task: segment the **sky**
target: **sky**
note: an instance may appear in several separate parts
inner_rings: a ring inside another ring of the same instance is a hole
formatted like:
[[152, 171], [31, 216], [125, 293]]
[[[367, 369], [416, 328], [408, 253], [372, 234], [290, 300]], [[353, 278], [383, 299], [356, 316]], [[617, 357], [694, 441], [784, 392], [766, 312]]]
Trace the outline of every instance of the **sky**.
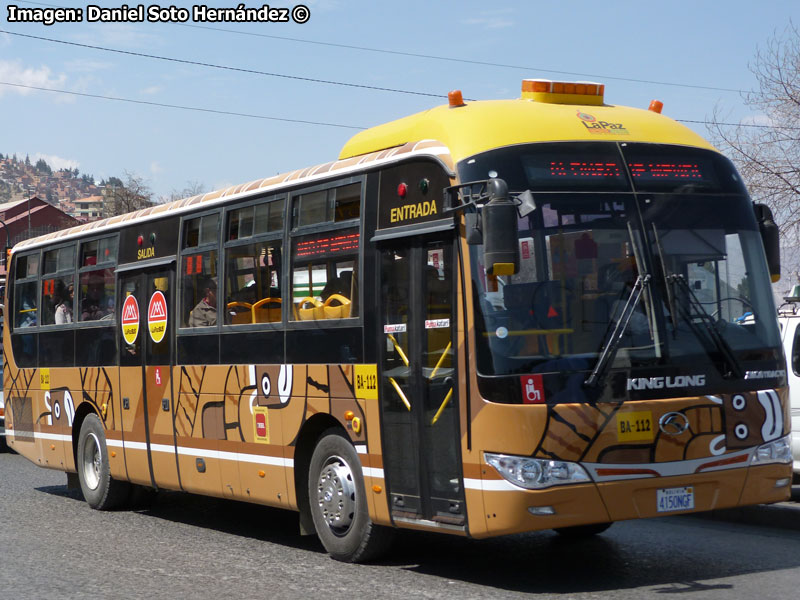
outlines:
[[[673, 0], [664, 3], [620, 0], [555, 2], [536, 0], [486, 3], [469, 0], [383, 1], [305, 0], [306, 14], [294, 4], [277, 0], [270, 7], [287, 9], [290, 22], [194, 22], [190, 2], [173, 5], [190, 8], [187, 22], [87, 22], [86, 2], [4, 2], [0, 31], [0, 153], [47, 160], [53, 168], [77, 168], [99, 180], [128, 172], [142, 178], [159, 198], [197, 184], [212, 190], [336, 159], [345, 142], [360, 130], [446, 103], [447, 92], [459, 88], [467, 99], [519, 98], [522, 78], [604, 82], [606, 103], [646, 108], [653, 98], [664, 102], [664, 112], [708, 138], [705, 122], [717, 111], [730, 123], [756, 123], [762, 117], [745, 106], [741, 93], [755, 88], [755, 79], [748, 66], [772, 36], [783, 32], [790, 20], [800, 26], [800, 3], [796, 0]], [[23, 9], [82, 8], [82, 22], [52, 24], [11, 22], [9, 4]], [[236, 2], [214, 2], [205, 7], [236, 7]], [[119, 8], [123, 2], [96, 2], [95, 6]], [[143, 4], [145, 13], [171, 4]], [[261, 8], [260, 2], [244, 2], [248, 8]]]

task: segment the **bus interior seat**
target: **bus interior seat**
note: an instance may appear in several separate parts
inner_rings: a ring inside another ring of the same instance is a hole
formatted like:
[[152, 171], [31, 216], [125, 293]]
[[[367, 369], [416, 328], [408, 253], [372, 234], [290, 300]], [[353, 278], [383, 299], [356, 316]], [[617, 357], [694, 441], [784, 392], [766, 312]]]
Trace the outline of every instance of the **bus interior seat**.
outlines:
[[268, 297], [260, 300], [252, 305], [252, 322], [256, 323], [277, 322], [281, 322], [281, 298], [277, 297]]

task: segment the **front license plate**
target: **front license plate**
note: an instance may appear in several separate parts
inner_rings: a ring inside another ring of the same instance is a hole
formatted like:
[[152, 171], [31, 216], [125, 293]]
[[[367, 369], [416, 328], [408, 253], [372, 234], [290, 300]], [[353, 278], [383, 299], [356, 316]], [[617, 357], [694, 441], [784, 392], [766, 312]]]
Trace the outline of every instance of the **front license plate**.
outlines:
[[657, 512], [669, 512], [690, 510], [694, 509], [694, 492], [693, 487], [688, 487], [657, 489]]

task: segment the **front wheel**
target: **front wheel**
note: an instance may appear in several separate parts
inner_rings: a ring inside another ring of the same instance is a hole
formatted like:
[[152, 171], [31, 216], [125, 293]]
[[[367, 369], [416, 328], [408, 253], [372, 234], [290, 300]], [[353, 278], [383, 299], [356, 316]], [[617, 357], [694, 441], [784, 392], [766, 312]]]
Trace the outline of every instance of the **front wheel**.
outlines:
[[111, 478], [107, 452], [106, 439], [103, 426], [96, 414], [89, 414], [82, 424], [79, 436], [76, 465], [81, 489], [85, 499], [92, 508], [100, 510], [107, 510], [122, 504], [127, 498], [130, 491], [130, 485], [126, 482], [117, 481]]
[[375, 525], [369, 516], [362, 470], [359, 458], [352, 444], [335, 429], [330, 429], [322, 435], [313, 453], [309, 469], [308, 486], [310, 507], [316, 532], [326, 550], [334, 559], [346, 562], [365, 562], [376, 558], [390, 548], [394, 530]]

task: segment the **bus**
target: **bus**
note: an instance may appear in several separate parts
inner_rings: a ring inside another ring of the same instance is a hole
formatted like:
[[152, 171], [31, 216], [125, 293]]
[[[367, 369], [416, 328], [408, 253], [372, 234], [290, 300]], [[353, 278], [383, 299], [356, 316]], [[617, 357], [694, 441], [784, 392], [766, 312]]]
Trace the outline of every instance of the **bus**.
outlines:
[[787, 376], [769, 280], [779, 276], [777, 229], [767, 208], [753, 204], [732, 163], [690, 129], [661, 114], [660, 102], [642, 110], [606, 104], [601, 84], [530, 79], [517, 99], [465, 102], [458, 90], [441, 106], [357, 133], [344, 145], [337, 160], [44, 235], [14, 246], [6, 296], [5, 383], [7, 440], [14, 450], [42, 467], [65, 471], [93, 509], [124, 507], [143, 490], [176, 490], [296, 510], [301, 533], [316, 534], [332, 558], [365, 562], [385, 552], [398, 527], [476, 538], [550, 529], [571, 537], [599, 534], [616, 521], [781, 501], [789, 496], [792, 476]]

